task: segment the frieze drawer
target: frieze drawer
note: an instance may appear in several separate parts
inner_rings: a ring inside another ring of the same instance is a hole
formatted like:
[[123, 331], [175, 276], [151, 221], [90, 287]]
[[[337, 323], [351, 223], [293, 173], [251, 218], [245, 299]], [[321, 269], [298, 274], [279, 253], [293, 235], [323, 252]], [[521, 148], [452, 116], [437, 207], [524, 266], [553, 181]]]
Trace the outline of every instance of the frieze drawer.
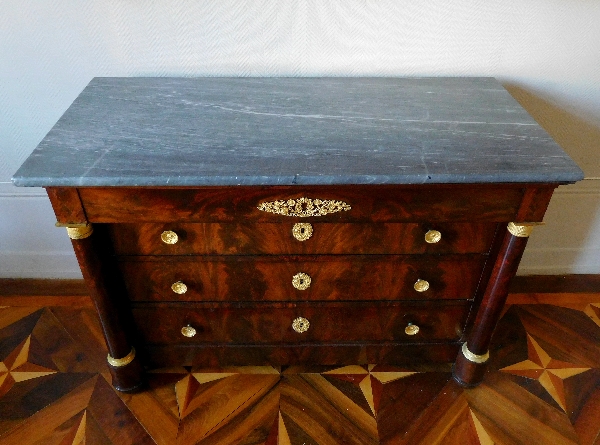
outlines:
[[[317, 218], [321, 222], [410, 222], [468, 221], [493, 222], [510, 220], [517, 212], [526, 189], [517, 184], [498, 188], [491, 184], [482, 184], [475, 188], [463, 185], [429, 185], [425, 187], [412, 185], [375, 185], [313, 186], [225, 187], [181, 188], [156, 188], [152, 189], [120, 187], [110, 188], [83, 187], [78, 189], [79, 196], [86, 210], [87, 217], [92, 221], [109, 223], [126, 222], [281, 222], [296, 218], [308, 219]], [[316, 215], [288, 210], [288, 214], [276, 213], [264, 204], [304, 200], [329, 201], [343, 204], [326, 213]]]

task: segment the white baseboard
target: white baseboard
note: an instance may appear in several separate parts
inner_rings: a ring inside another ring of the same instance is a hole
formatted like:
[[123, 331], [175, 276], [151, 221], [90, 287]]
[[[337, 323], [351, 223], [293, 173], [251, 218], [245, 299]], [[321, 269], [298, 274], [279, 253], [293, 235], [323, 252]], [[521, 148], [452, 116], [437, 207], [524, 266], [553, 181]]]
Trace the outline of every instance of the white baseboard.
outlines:
[[519, 275], [558, 275], [581, 274], [600, 274], [600, 249], [562, 248], [541, 248], [537, 249], [527, 247], [517, 273]]
[[61, 279], [80, 279], [82, 276], [76, 259], [74, 253], [54, 252], [0, 252], [0, 278], [38, 278]]
[[69, 239], [65, 229], [53, 227], [56, 220], [47, 196], [31, 196], [27, 197], [0, 197], [0, 278], [81, 278], [81, 274]]

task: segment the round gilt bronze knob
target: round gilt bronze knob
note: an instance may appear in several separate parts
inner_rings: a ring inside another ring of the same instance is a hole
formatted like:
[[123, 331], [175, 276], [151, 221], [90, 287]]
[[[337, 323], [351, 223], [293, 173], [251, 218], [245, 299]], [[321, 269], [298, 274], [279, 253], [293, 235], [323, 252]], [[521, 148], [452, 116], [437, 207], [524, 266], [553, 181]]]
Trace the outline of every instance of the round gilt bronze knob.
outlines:
[[311, 282], [311, 278], [308, 274], [301, 272], [299, 272], [293, 276], [292, 283], [292, 284], [296, 289], [301, 290], [305, 290], [310, 287]]
[[299, 318], [294, 319], [292, 323], [292, 327], [294, 331], [298, 333], [302, 333], [306, 332], [309, 328], [310, 327], [310, 323], [306, 318], [302, 317], [297, 317]]
[[442, 237], [441, 232], [440, 232], [436, 230], [430, 230], [426, 232], [425, 237], [425, 241], [430, 244], [434, 244], [439, 242], [440, 241]]
[[171, 286], [172, 291], [177, 294], [185, 294], [187, 291], [188, 290], [186, 285], [182, 282], [180, 281], [174, 282]]
[[195, 336], [197, 332], [194, 328], [188, 325], [189, 326], [184, 326], [181, 330], [182, 335], [186, 337], [190, 338]]
[[420, 279], [419, 279], [415, 282], [414, 287], [414, 289], [418, 292], [424, 292], [428, 290], [430, 286], [428, 281]]
[[412, 336], [417, 334], [418, 333], [420, 329], [419, 326], [410, 323], [406, 326], [405, 331], [405, 333], [408, 335]]
[[161, 239], [165, 244], [169, 244], [172, 245], [177, 243], [179, 238], [177, 234], [173, 231], [168, 230], [170, 231], [163, 231], [161, 235]]
[[299, 241], [306, 241], [311, 237], [313, 233], [313, 229], [311, 223], [295, 223], [292, 229], [292, 233], [295, 239]]

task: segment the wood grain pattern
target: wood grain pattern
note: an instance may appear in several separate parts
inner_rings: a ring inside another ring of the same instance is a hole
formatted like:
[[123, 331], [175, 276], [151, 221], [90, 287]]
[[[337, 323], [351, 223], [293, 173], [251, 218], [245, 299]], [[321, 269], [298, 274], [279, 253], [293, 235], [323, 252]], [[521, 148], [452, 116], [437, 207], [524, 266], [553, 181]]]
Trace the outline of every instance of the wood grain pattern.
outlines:
[[262, 202], [304, 197], [344, 201], [351, 206], [351, 210], [317, 217], [319, 222], [437, 222], [442, 221], [493, 222], [514, 220], [526, 187], [522, 184], [510, 184], [500, 185], [478, 184], [476, 188], [470, 185], [437, 185], [401, 185], [289, 186], [174, 188], [87, 187], [78, 189], [90, 222], [105, 223], [174, 222], [235, 222], [241, 220], [251, 222], [275, 222], [308, 221], [314, 218], [294, 218], [261, 211], [256, 208]]
[[557, 184], [547, 184], [544, 186], [528, 187], [525, 193], [518, 212], [513, 222], [531, 222], [542, 221], [546, 211], [554, 190], [557, 186]]
[[343, 365], [170, 367], [150, 370], [145, 391], [135, 394], [119, 394], [109, 385], [104, 346], [99, 320], [92, 308], [46, 308], [2, 307], [0, 315], [0, 443], [19, 445], [33, 443], [130, 445], [137, 444], [179, 445], [382, 444], [396, 445], [469, 444], [597, 445], [600, 433], [600, 321], [585, 311], [546, 305], [513, 305], [504, 313], [491, 345], [492, 359], [483, 383], [478, 388], [465, 390], [452, 380], [449, 363], [376, 364], [363, 354], [361, 363]]
[[[251, 224], [242, 222], [226, 224], [208, 223], [119, 224], [109, 225], [116, 255], [220, 255], [263, 254], [271, 255], [292, 254], [436, 254], [463, 253], [488, 253], [497, 225], [493, 223], [446, 223], [400, 224], [396, 223], [364, 224], [341, 224], [321, 223], [311, 220], [313, 234], [308, 240], [300, 241], [292, 236], [293, 222]], [[176, 244], [166, 244], [161, 239], [162, 231], [173, 231], [179, 236]], [[425, 234], [430, 230], [437, 230], [443, 235], [438, 243], [426, 243]]]
[[[205, 257], [177, 257], [165, 262], [164, 257], [143, 257], [140, 261], [123, 258], [119, 263], [131, 300], [136, 301], [292, 301], [315, 300], [328, 301], [441, 299], [445, 300], [473, 298], [486, 257], [481, 255], [453, 255], [429, 257], [417, 256], [322, 256], [255, 257], [251, 256]], [[310, 288], [302, 290], [296, 289], [292, 284], [293, 276], [301, 272], [311, 276]], [[417, 293], [413, 285], [420, 279], [430, 282], [429, 290]], [[187, 285], [187, 293], [177, 294], [170, 287], [179, 280]]]
[[[138, 335], [146, 344], [189, 344], [208, 343], [221, 344], [234, 343], [239, 345], [257, 343], [290, 343], [339, 342], [343, 343], [380, 341], [415, 342], [438, 340], [460, 340], [469, 306], [463, 302], [443, 305], [429, 302], [424, 304], [410, 303], [400, 304], [330, 303], [306, 303], [236, 307], [225, 307], [221, 305], [179, 304], [135, 304], [132, 309]], [[292, 329], [292, 323], [298, 317], [309, 319], [310, 327], [306, 332], [299, 334]], [[181, 334], [181, 328], [190, 325], [198, 332], [189, 339]], [[406, 335], [405, 328], [411, 323], [419, 326], [420, 330], [416, 335]]]
[[88, 222], [77, 188], [66, 188], [48, 187], [46, 190], [56, 216], [58, 223], [65, 224], [80, 224]]

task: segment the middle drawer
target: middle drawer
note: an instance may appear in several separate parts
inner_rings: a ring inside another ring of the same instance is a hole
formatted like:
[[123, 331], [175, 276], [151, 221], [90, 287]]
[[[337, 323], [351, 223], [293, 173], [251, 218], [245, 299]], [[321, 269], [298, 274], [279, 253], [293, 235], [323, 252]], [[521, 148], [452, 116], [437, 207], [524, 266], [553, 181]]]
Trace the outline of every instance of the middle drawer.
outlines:
[[298, 256], [224, 256], [134, 257], [121, 257], [119, 263], [131, 301], [300, 301], [319, 300], [323, 301], [461, 299], [470, 299], [474, 296], [487, 256], [472, 254], [468, 255], [306, 255]]

